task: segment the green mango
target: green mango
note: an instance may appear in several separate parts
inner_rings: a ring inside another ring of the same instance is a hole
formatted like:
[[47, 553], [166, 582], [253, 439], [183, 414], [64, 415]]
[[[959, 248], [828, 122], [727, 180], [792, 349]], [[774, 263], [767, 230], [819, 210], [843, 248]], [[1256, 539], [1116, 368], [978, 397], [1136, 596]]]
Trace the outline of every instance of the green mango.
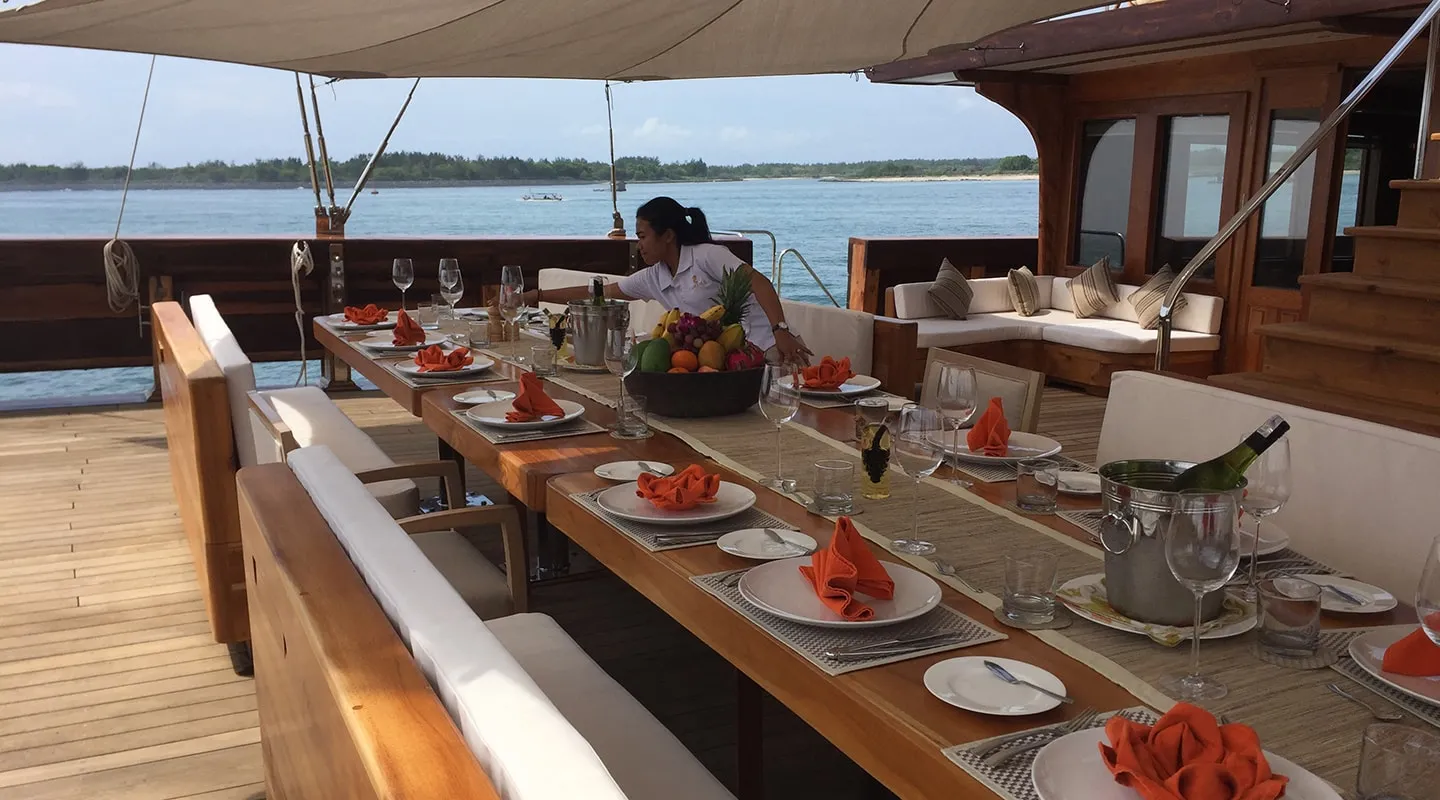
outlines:
[[666, 372], [670, 369], [671, 353], [669, 343], [661, 337], [644, 342], [636, 343], [636, 347], [644, 347], [638, 358], [639, 369], [644, 372]]

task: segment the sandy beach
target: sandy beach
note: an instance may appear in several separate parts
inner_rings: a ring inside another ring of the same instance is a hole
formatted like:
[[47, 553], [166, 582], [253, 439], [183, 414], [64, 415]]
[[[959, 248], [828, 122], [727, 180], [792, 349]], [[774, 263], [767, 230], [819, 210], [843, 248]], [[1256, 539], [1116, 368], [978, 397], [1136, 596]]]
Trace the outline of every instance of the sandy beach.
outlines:
[[828, 182], [945, 182], [968, 181], [1031, 181], [1038, 180], [1038, 174], [1015, 173], [1007, 174], [956, 176], [905, 176], [889, 177], [855, 178], [825, 177], [818, 180]]

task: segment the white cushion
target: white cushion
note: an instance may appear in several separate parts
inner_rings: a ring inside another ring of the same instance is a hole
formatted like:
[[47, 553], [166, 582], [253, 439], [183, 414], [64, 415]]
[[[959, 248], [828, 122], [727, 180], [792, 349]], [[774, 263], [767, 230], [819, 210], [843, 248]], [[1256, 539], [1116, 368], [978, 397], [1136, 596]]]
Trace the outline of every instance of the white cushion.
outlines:
[[[392, 466], [395, 462], [363, 431], [318, 387], [306, 386], [264, 392], [301, 447], [324, 444], [352, 473]], [[409, 478], [368, 484], [367, 490], [379, 500], [392, 517], [400, 518], [417, 514], [419, 509], [418, 487]]]
[[513, 606], [505, 574], [455, 530], [440, 530], [411, 535], [411, 538], [444, 578], [457, 592], [476, 615], [483, 619], [492, 619], [513, 613]]
[[567, 719], [591, 744], [628, 800], [733, 800], [734, 796], [703, 766], [673, 734], [601, 668], [550, 617], [540, 614], [519, 614], [487, 622], [487, 627]]
[[1440, 439], [1369, 422], [1313, 410], [1151, 373], [1127, 371], [1114, 374], [1098, 449], [1098, 464], [1137, 457], [1204, 461], [1226, 451], [1273, 414], [1281, 414], [1290, 423], [1291, 499], [1272, 520], [1289, 534], [1296, 549], [1406, 599], [1413, 597], [1435, 529], [1428, 501], [1440, 463]]
[[787, 323], [795, 333], [799, 335], [818, 359], [827, 355], [837, 358], [849, 357], [853, 371], [860, 374], [871, 374], [875, 315], [833, 306], [786, 300], [781, 301]]
[[240, 466], [244, 467], [262, 463], [276, 463], [283, 459], [278, 444], [253, 420], [246, 394], [256, 388], [253, 365], [235, 340], [231, 331], [209, 295], [197, 295], [190, 298], [190, 311], [194, 327], [225, 376], [237, 456]]
[[[598, 274], [606, 284], [617, 283], [622, 276], [558, 268], [544, 268], [538, 272], [538, 288], [542, 290], [576, 287], [589, 287], [591, 278]], [[631, 327], [637, 334], [648, 333], [667, 310], [662, 304], [649, 300], [630, 301]], [[561, 313], [566, 310], [566, 305], [546, 302], [539, 306], [554, 313]]]
[[920, 283], [898, 284], [892, 287], [895, 310], [895, 316], [900, 319], [924, 319], [947, 316], [944, 311], [929, 294], [931, 283]]
[[[1219, 334], [1224, 300], [1217, 297], [1186, 292], [1182, 294], [1186, 302], [1174, 315], [1174, 329], [1210, 334]], [[1111, 306], [1103, 315], [1108, 318], [1126, 320], [1138, 324], [1138, 316], [1133, 305], [1127, 299], [1141, 287], [1122, 284], [1118, 286], [1119, 302]]]
[[[1077, 318], [1070, 312], [1051, 309], [1048, 313], [1047, 324], [1043, 329], [1042, 337], [1044, 341], [1087, 348], [1104, 352], [1126, 354], [1155, 353], [1158, 331], [1141, 328], [1136, 322], [1105, 317]], [[1177, 329], [1172, 331], [1171, 348], [1172, 352], [1203, 351], [1219, 350], [1220, 336]]]
[[935, 347], [951, 347], [980, 343], [1017, 340], [1039, 340], [1044, 326], [1042, 321], [1046, 312], [1042, 312], [1038, 316], [1024, 317], [1014, 312], [994, 314], [971, 314], [966, 320], [937, 319], [921, 319], [916, 321], [917, 331], [917, 347], [924, 349]]

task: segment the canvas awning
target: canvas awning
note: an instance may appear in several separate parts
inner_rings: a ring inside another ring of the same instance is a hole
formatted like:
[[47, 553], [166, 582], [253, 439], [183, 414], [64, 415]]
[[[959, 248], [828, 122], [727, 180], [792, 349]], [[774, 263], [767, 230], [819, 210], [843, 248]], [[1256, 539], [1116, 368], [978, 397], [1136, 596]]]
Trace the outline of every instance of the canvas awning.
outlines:
[[1005, 28], [1093, 6], [1083, 0], [43, 0], [0, 14], [0, 41], [158, 54], [255, 65], [336, 77], [504, 77], [610, 79], [692, 78], [847, 72], [968, 43]]

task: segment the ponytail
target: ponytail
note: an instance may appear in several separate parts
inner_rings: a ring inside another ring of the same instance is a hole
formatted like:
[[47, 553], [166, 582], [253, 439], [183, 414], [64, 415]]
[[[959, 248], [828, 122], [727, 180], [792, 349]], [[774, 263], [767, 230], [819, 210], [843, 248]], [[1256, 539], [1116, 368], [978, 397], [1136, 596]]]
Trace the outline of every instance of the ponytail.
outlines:
[[697, 207], [691, 207], [684, 210], [689, 219], [688, 229], [683, 236], [679, 236], [681, 245], [691, 245], [711, 242], [712, 238], [706, 217], [702, 210]]
[[645, 220], [656, 234], [661, 235], [670, 230], [675, 230], [677, 245], [686, 246], [712, 242], [712, 238], [706, 217], [699, 207], [684, 207], [672, 198], [661, 196], [648, 201], [639, 208], [636, 213], [637, 218]]

